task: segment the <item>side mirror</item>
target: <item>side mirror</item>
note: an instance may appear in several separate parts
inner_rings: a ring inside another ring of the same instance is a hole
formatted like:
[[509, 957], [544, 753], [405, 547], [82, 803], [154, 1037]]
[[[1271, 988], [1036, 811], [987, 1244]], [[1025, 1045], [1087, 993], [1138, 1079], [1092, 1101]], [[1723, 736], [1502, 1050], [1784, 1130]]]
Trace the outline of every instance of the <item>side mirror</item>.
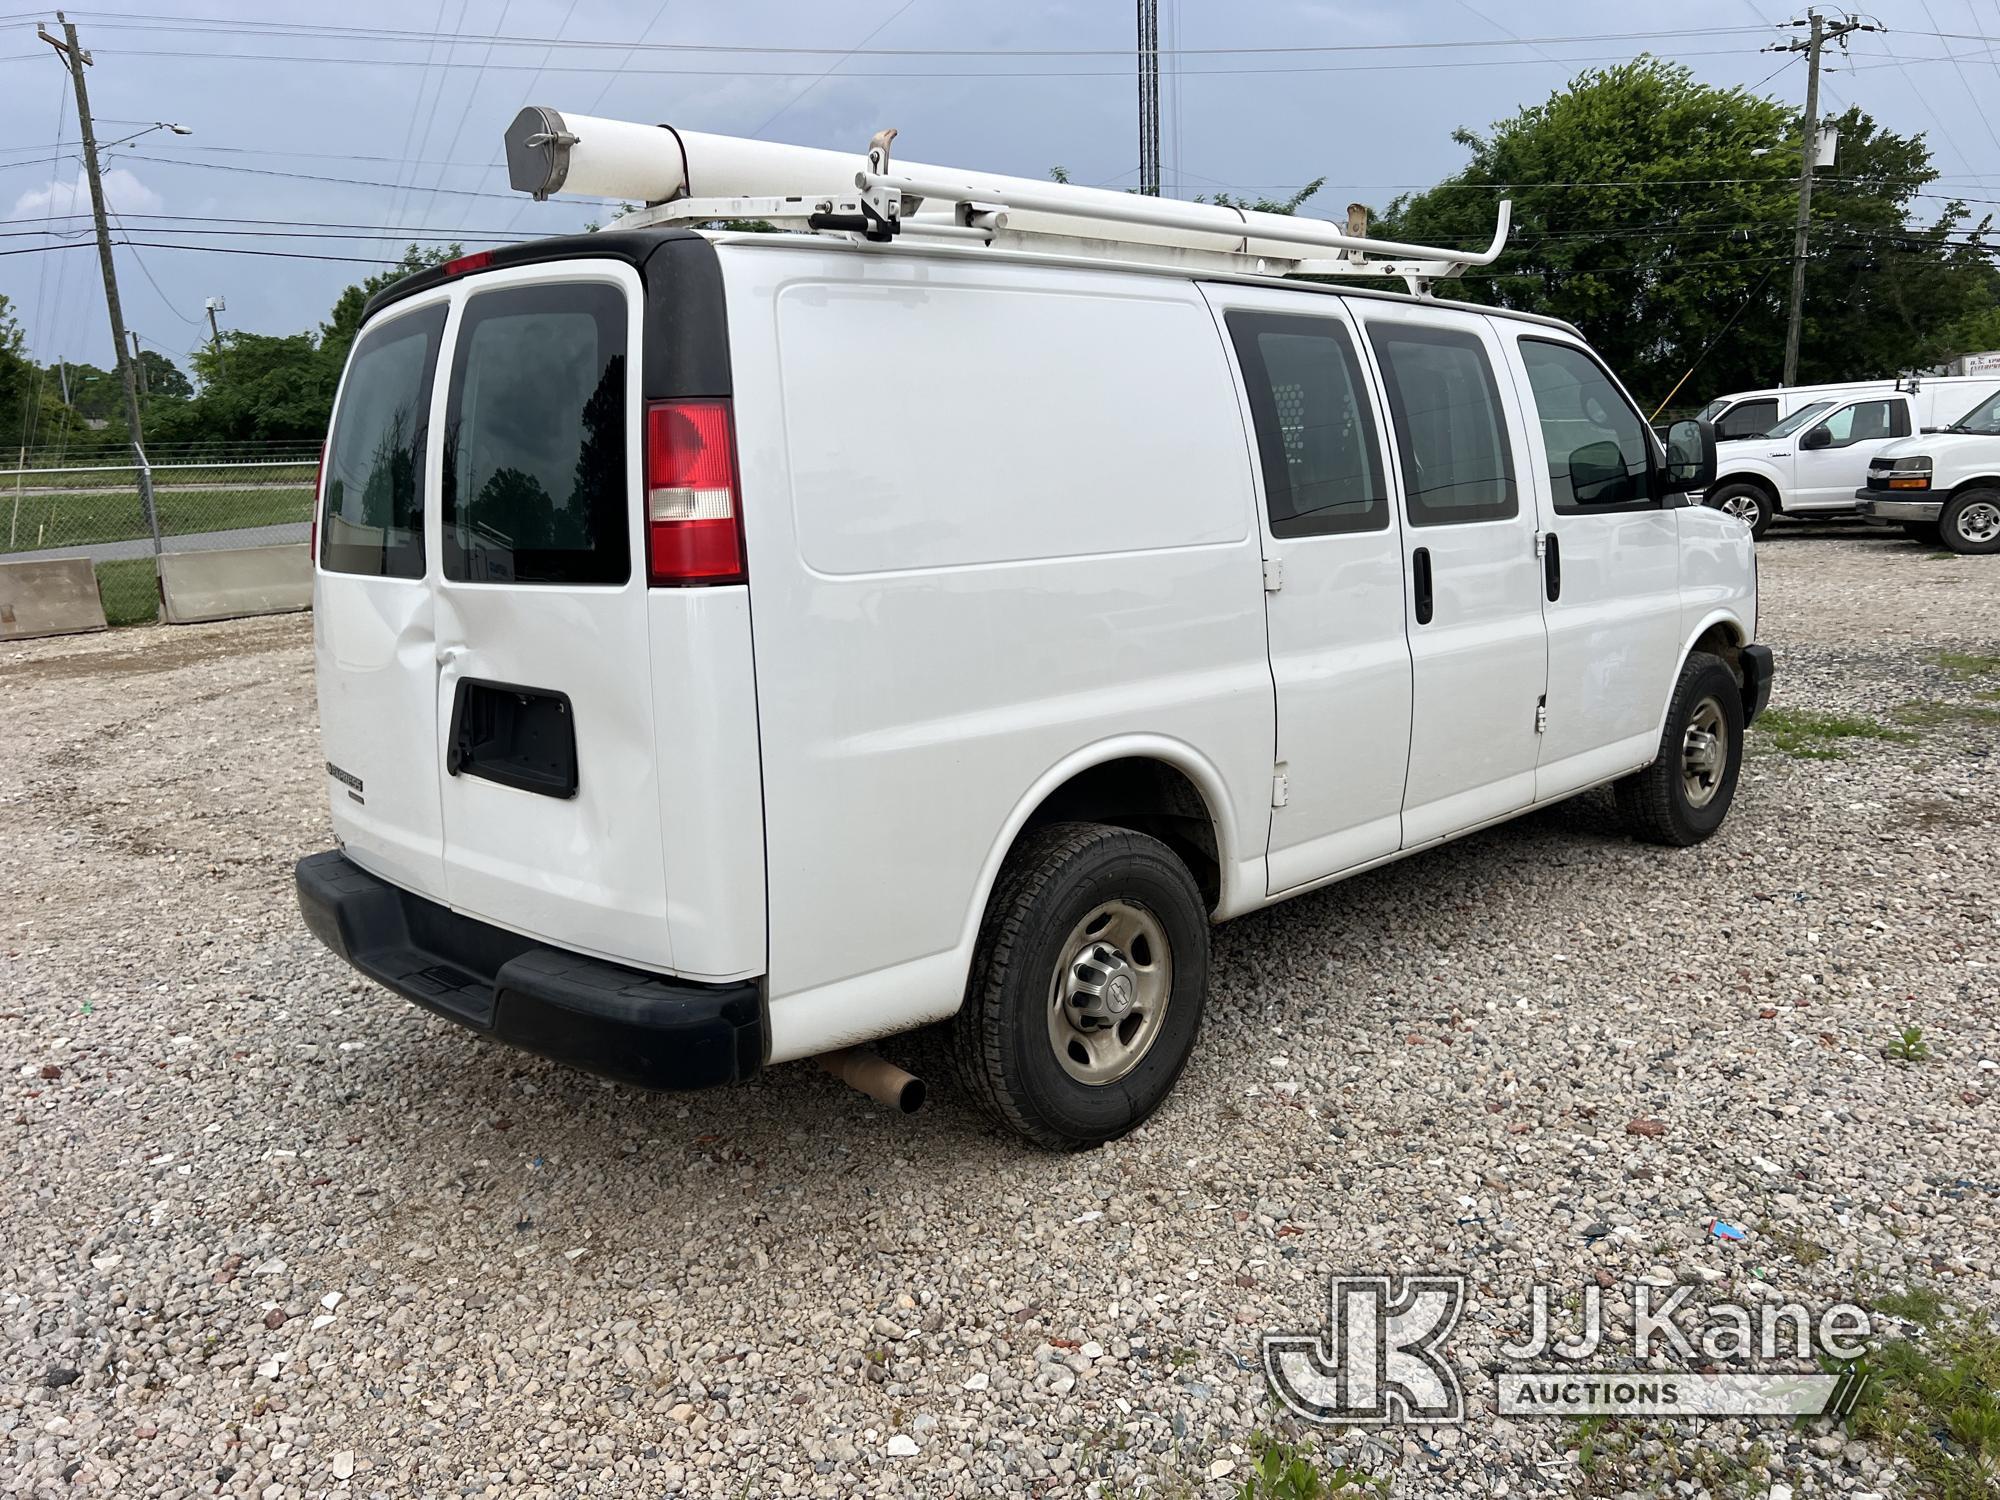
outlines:
[[1717, 475], [1717, 453], [1715, 429], [1709, 421], [1698, 419], [1677, 421], [1669, 428], [1667, 436], [1665, 478], [1668, 493], [1703, 493], [1714, 485]]
[[1816, 450], [1830, 447], [1833, 442], [1832, 434], [1826, 426], [1820, 425], [1810, 429], [1801, 436], [1798, 447], [1802, 450]]

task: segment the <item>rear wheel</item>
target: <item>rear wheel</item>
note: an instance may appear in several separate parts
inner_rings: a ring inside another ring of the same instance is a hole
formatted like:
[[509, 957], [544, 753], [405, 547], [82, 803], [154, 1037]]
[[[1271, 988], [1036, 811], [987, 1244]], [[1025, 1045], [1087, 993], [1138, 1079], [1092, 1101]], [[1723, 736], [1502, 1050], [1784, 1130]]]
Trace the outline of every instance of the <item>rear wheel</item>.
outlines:
[[1649, 767], [1614, 784], [1620, 815], [1631, 833], [1647, 841], [1682, 848], [1703, 841], [1720, 827], [1732, 802], [1740, 769], [1745, 724], [1741, 687], [1725, 662], [1709, 653], [1691, 653], [1678, 681], [1661, 739], [1659, 756]]
[[1970, 489], [1959, 493], [1946, 502], [1939, 519], [1938, 528], [1943, 545], [1953, 551], [1968, 554], [1985, 554], [2000, 552], [2000, 489]]
[[1209, 942], [1207, 911], [1190, 872], [1163, 843], [1127, 829], [1065, 822], [1027, 834], [1003, 867], [983, 923], [964, 1005], [952, 1024], [953, 1063], [963, 1086], [996, 1121], [1036, 1144], [1058, 1151], [1085, 1148], [1122, 1136], [1144, 1121], [1164, 1099], [1182, 1072], [1198, 1035], [1207, 982]]
[[1934, 546], [1939, 545], [1941, 538], [1940, 528], [1937, 522], [1913, 522], [1901, 522], [1903, 530], [1913, 539], [1926, 545]]
[[1761, 538], [1767, 529], [1774, 511], [1774, 505], [1769, 495], [1757, 485], [1746, 483], [1734, 483], [1722, 486], [1707, 497], [1708, 505], [1734, 517], [1750, 527], [1753, 538]]

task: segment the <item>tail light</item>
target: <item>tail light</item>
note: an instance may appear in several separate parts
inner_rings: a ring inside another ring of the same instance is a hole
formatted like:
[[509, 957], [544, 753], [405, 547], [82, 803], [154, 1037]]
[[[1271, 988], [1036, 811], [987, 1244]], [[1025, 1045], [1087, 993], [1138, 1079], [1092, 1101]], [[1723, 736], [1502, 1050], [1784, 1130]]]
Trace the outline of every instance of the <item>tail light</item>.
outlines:
[[323, 501], [324, 472], [326, 461], [327, 445], [323, 441], [316, 468], [309, 533], [308, 562], [317, 560], [317, 532]]
[[649, 577], [653, 586], [683, 586], [742, 582], [746, 578], [730, 403], [725, 398], [654, 403], [647, 410], [646, 455]]

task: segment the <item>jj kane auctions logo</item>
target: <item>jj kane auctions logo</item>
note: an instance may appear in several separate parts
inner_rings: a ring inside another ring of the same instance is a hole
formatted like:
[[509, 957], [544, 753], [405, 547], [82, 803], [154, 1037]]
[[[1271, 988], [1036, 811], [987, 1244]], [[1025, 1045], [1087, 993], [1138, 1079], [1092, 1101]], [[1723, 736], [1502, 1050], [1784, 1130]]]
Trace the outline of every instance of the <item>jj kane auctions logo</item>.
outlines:
[[[1688, 1305], [1692, 1289], [1639, 1282], [1624, 1288], [1630, 1325], [1613, 1324], [1600, 1286], [1584, 1287], [1572, 1334], [1556, 1329], [1548, 1285], [1530, 1289], [1528, 1332], [1518, 1341], [1501, 1346], [1496, 1409], [1501, 1416], [1845, 1415], [1859, 1397], [1867, 1377], [1857, 1371], [1820, 1373], [1822, 1361], [1851, 1362], [1863, 1353], [1872, 1327], [1866, 1310], [1844, 1302], [1817, 1312], [1798, 1303]], [[1458, 1275], [1332, 1276], [1325, 1331], [1266, 1335], [1263, 1360], [1272, 1388], [1289, 1409], [1309, 1421], [1339, 1424], [1456, 1423], [1465, 1419], [1460, 1376], [1442, 1352], [1466, 1305], [1465, 1279]], [[1659, 1355], [1706, 1369], [1645, 1369]]]

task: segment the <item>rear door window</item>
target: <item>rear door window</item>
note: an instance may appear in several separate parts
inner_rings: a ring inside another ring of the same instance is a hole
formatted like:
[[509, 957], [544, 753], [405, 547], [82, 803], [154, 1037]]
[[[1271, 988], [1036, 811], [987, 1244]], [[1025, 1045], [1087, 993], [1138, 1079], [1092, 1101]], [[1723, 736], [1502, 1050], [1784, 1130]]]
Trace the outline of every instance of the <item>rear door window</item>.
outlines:
[[1498, 390], [1484, 344], [1475, 334], [1416, 325], [1370, 322], [1369, 336], [1381, 365], [1399, 443], [1408, 512], [1414, 526], [1453, 524], [1511, 518], [1518, 513], [1516, 481]]
[[380, 323], [362, 332], [348, 366], [327, 452], [319, 557], [324, 571], [410, 579], [421, 578], [425, 572], [423, 488], [432, 385], [447, 310], [442, 303]]
[[626, 463], [626, 298], [621, 288], [603, 283], [558, 283], [511, 287], [473, 294], [465, 304], [455, 348], [448, 399], [443, 504], [443, 575], [454, 582], [560, 585], [624, 583], [630, 576], [630, 498]]
[[1332, 320], [1232, 311], [1226, 318], [1243, 372], [1261, 459], [1272, 535], [1282, 538], [1386, 529], [1389, 523], [1386, 477], [1354, 347], [1344, 327]]
[[1778, 405], [1776, 399], [1759, 399], [1740, 403], [1728, 410], [1716, 424], [1716, 434], [1719, 439], [1755, 438], [1765, 435], [1778, 420]]

